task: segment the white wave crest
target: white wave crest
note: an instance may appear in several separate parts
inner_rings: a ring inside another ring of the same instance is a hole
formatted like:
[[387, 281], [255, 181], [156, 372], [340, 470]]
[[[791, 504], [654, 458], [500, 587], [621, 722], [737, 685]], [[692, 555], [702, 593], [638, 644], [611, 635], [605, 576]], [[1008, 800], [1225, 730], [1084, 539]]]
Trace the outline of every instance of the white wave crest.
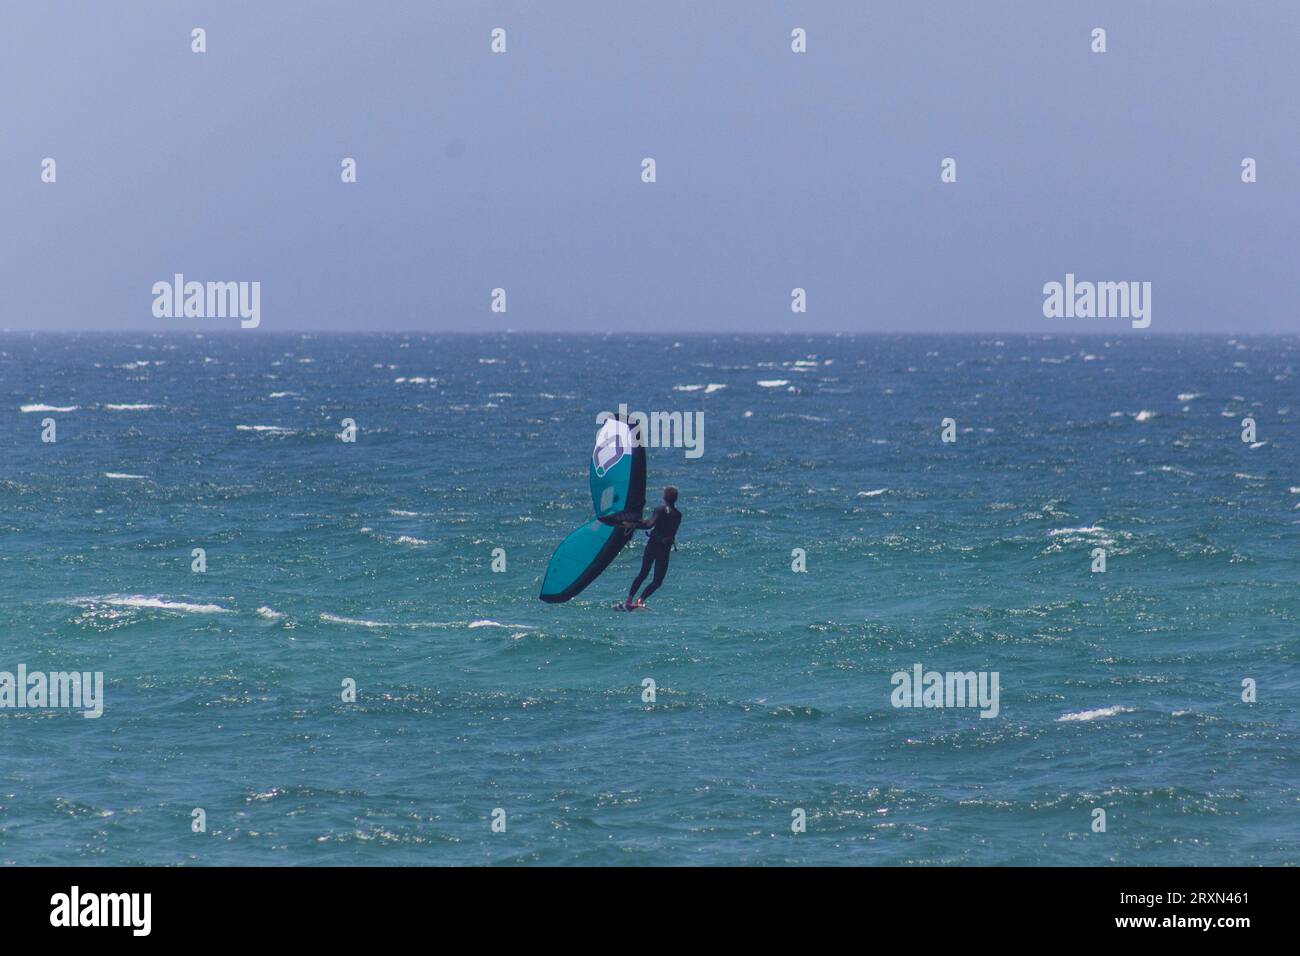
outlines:
[[506, 624], [486, 619], [469, 622], [435, 622], [437, 621], [403, 623], [353, 618], [322, 612], [319, 617], [322, 622], [341, 625], [377, 629], [390, 629], [454, 628], [461, 627], [471, 628], [494, 627], [526, 631], [532, 628], [528, 625]]
[[135, 595], [108, 595], [77, 598], [73, 599], [68, 603], [86, 606], [95, 605], [162, 610], [181, 613], [205, 614], [234, 613], [228, 609], [214, 604], [203, 604], [180, 601], [175, 601], [153, 596]]
[[328, 623], [370, 628], [387, 628], [401, 626], [392, 623], [352, 618], [322, 612], [319, 617], [322, 622]]
[[1117, 705], [1109, 707], [1064, 714], [1057, 718], [1057, 722], [1082, 721], [1090, 721], [1120, 714], [1134, 712], [1134, 708]]

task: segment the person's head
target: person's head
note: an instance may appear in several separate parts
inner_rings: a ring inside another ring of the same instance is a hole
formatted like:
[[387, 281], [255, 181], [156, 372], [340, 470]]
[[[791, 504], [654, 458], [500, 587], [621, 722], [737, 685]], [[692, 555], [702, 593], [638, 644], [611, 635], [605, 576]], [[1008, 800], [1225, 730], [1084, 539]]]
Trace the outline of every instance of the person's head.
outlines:
[[675, 504], [678, 498], [678, 490], [675, 486], [669, 485], [664, 489], [663, 498], [666, 503], [671, 506]]

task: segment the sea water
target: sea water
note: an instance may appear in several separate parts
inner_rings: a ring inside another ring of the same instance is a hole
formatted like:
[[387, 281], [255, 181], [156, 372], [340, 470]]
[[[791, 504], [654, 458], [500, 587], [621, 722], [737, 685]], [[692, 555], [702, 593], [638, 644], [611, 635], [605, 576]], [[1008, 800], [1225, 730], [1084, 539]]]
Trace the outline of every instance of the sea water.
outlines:
[[[103, 674], [102, 716], [55, 707], [0, 707], [0, 862], [22, 864], [1285, 864], [1300, 861], [1300, 382], [1297, 338], [934, 336], [285, 336], [260, 330], [222, 335], [6, 335], [0, 338], [0, 671]], [[550, 551], [592, 513], [586, 473], [598, 414], [619, 406], [704, 417], [703, 449], [649, 448], [650, 504], [667, 482], [679, 486], [684, 519], [666, 582], [643, 614], [614, 613], [641, 561], [641, 537], [580, 597], [557, 607], [536, 599]], [[998, 707], [896, 706], [894, 676], [928, 672], [997, 676]]]

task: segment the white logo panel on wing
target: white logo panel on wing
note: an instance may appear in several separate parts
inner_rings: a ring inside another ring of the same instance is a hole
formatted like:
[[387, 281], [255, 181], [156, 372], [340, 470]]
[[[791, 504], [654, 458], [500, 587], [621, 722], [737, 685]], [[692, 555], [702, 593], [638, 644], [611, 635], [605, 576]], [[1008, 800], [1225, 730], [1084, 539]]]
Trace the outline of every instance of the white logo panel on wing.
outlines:
[[596, 476], [602, 477], [630, 451], [632, 442], [630, 430], [627, 424], [617, 419], [612, 418], [606, 420], [597, 436], [592, 458]]

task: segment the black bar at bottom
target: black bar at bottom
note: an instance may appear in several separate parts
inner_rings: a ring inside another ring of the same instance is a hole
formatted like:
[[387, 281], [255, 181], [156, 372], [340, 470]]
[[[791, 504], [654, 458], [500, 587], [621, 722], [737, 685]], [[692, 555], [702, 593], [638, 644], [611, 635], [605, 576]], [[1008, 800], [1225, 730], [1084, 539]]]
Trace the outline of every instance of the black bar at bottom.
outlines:
[[878, 939], [877, 932], [906, 930], [933, 940], [996, 940], [990, 933], [1032, 930], [1042, 939], [1072, 939], [1101, 935], [1188, 939], [1192, 935], [1225, 944], [1254, 929], [1280, 929], [1287, 923], [1280, 910], [1294, 883], [1293, 871], [1282, 869], [976, 869], [721, 869], [538, 869], [96, 868], [16, 868], [0, 871], [0, 907], [7, 929], [27, 933], [145, 939], [212, 944], [284, 941], [373, 942], [375, 931], [427, 933], [431, 925], [494, 943], [511, 934], [526, 939], [567, 926], [577, 942], [602, 925], [607, 932], [637, 933], [690, 919], [708, 933], [725, 932], [733, 941], [814, 920], [818, 931], [835, 930]]

